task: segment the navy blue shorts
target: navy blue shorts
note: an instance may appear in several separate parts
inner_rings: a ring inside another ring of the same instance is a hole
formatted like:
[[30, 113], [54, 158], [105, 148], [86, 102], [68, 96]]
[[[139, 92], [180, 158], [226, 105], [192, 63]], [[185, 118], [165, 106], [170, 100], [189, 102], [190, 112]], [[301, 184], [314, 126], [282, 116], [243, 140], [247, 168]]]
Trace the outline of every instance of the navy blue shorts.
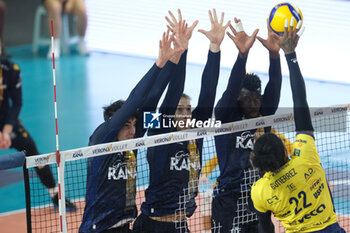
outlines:
[[143, 214], [142, 214], [138, 216], [133, 225], [133, 233], [185, 233], [190, 232], [187, 225], [187, 222], [184, 222], [184, 223], [180, 225], [170, 222], [162, 222], [151, 219], [147, 216]]
[[[237, 203], [241, 194], [236, 192], [223, 192], [218, 194], [213, 198], [212, 205], [212, 217], [211, 221], [212, 233], [232, 232], [230, 231], [234, 228], [237, 232], [244, 233], [258, 233], [258, 221], [256, 220], [252, 221], [248, 221], [248, 219], [244, 217], [247, 214], [251, 213], [255, 214], [255, 212], [247, 202], [246, 205], [246, 212], [238, 214], [244, 218], [242, 220], [237, 214]], [[242, 224], [241, 222], [247, 222]], [[251, 203], [251, 199], [249, 198], [249, 199]]]
[[313, 232], [315, 233], [346, 233], [344, 229], [340, 227], [338, 223], [335, 223], [331, 225], [322, 230], [316, 231]]

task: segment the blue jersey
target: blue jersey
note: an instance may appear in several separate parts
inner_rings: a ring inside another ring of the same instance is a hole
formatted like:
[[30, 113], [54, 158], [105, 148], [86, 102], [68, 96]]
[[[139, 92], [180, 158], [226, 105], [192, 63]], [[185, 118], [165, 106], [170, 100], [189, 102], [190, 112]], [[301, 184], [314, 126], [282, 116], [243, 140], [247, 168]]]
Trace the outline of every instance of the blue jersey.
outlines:
[[[100, 232], [118, 224], [131, 221], [136, 217], [137, 213], [135, 202], [136, 188], [136, 157], [133, 151], [125, 151], [125, 152], [108, 155], [100, 156], [89, 159], [88, 166], [86, 202], [82, 223], [78, 232]], [[117, 135], [119, 131], [137, 109], [146, 107], [149, 108], [156, 106], [165, 88], [169, 81], [171, 71], [175, 68], [175, 64], [168, 62], [162, 70], [154, 65], [131, 92], [128, 98], [119, 110], [108, 120], [102, 123], [94, 132], [90, 138], [89, 145], [94, 145], [104, 143], [117, 141]], [[141, 124], [137, 122], [136, 129], [136, 137], [142, 136], [144, 132]]]
[[[215, 142], [218, 161], [220, 171], [220, 175], [217, 180], [219, 184], [218, 188], [222, 191], [228, 190], [239, 191], [240, 189], [240, 184], [244, 174], [244, 170], [251, 168], [249, 157], [249, 154], [253, 149], [255, 130], [249, 130], [215, 137]], [[244, 116], [238, 105], [238, 99], [246, 72], [245, 68], [246, 60], [238, 57], [232, 70], [227, 88], [222, 97], [215, 108], [215, 112], [216, 120], [220, 120], [225, 123], [242, 120]], [[260, 114], [264, 116], [274, 114], [277, 109], [279, 101], [282, 77], [281, 73], [280, 60], [270, 58], [269, 81], [265, 89], [260, 110]]]
[[19, 114], [22, 106], [22, 92], [21, 88], [22, 84], [19, 66], [7, 60], [1, 60], [0, 63], [0, 125], [2, 126], [6, 124], [15, 125], [18, 121]]
[[[203, 141], [203, 139], [199, 139], [194, 141], [188, 141], [150, 148], [147, 150], [147, 158], [150, 169], [150, 182], [149, 186], [145, 192], [145, 201], [141, 207], [142, 213], [148, 216], [158, 217], [171, 215], [178, 211], [183, 211], [187, 216], [191, 216], [196, 208], [195, 199], [198, 192], [198, 178], [200, 173]], [[207, 63], [203, 72], [200, 95], [197, 106], [192, 114], [192, 119], [203, 120], [208, 120], [212, 115], [216, 92], [216, 88], [218, 81], [220, 65], [220, 52], [213, 53], [209, 51]], [[185, 69], [186, 59], [184, 54], [179, 63], [179, 67], [175, 73], [177, 77], [173, 79], [174, 83], [170, 83], [167, 94], [160, 109], [161, 114], [174, 115], [183, 91], [185, 76]], [[156, 131], [152, 131], [153, 134], [157, 134], [170, 132], [170, 129], [163, 129]], [[179, 205], [179, 201], [183, 203], [183, 207]]]

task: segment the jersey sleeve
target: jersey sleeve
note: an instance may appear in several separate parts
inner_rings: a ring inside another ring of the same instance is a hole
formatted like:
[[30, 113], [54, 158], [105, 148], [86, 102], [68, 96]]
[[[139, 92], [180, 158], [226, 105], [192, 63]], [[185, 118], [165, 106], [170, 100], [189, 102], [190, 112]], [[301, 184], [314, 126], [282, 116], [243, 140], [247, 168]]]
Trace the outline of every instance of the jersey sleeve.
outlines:
[[113, 114], [113, 115], [110, 119], [106, 121], [95, 130], [94, 134], [98, 135], [99, 141], [98, 143], [103, 143], [107, 142], [114, 141], [119, 131], [129, 119], [136, 110], [141, 107], [144, 101], [144, 97], [147, 94], [154, 83], [161, 69], [154, 64], [152, 67], [144, 76], [134, 88], [129, 95], [129, 96], [121, 108]]
[[[184, 90], [186, 71], [187, 53], [187, 49], [181, 56], [179, 63], [176, 66], [171, 75], [170, 80], [166, 94], [160, 107], [158, 111], [164, 115], [172, 116], [175, 114], [177, 107], [182, 95]], [[170, 127], [168, 128], [161, 127], [161, 129], [153, 130], [148, 130], [148, 135], [153, 135], [165, 133], [169, 133], [172, 129]]]
[[13, 125], [17, 122], [22, 105], [22, 86], [21, 75], [20, 70], [17, 64], [11, 64], [10, 81], [9, 80], [8, 94], [10, 98], [12, 103], [7, 116], [6, 123], [6, 124], [10, 124]]
[[221, 52], [214, 53], [209, 50], [207, 62], [202, 75], [201, 84], [201, 88], [197, 106], [192, 113], [192, 118], [199, 120], [205, 121], [212, 116], [213, 108], [215, 100], [216, 93], [219, 75], [220, 69], [220, 60]]
[[234, 66], [232, 69], [227, 87], [221, 98], [218, 102], [215, 108], [215, 116], [217, 120], [221, 120], [223, 124], [231, 121], [234, 119], [230, 119], [231, 111], [237, 111], [236, 106], [237, 108], [237, 102], [243, 83], [246, 72], [246, 66], [247, 58], [241, 58], [238, 56]]
[[280, 99], [281, 86], [282, 82], [282, 78], [280, 60], [279, 58], [277, 59], [270, 58], [269, 79], [269, 81], [265, 88], [263, 96], [263, 99], [260, 111], [263, 116], [269, 115], [273, 115], [276, 111], [278, 107]]
[[251, 198], [253, 202], [254, 208], [258, 211], [262, 213], [267, 213], [265, 212], [269, 211], [264, 203], [266, 202], [263, 199], [263, 195], [262, 197], [263, 191], [263, 185], [262, 183], [258, 181], [259, 182], [254, 183], [251, 190]]
[[170, 61], [168, 61], [164, 67], [163, 67], [158, 76], [156, 81], [150, 90], [142, 106], [139, 110], [138, 120], [136, 124], [136, 131], [135, 138], [143, 137], [146, 131], [143, 126], [143, 112], [146, 111], [156, 111], [157, 106], [160, 99], [166, 87], [170, 81], [170, 79], [174, 70], [176, 66], [177, 65]]
[[313, 135], [305, 132], [301, 132], [297, 133], [295, 141], [293, 145], [294, 149], [294, 151], [291, 157], [293, 158], [298, 157], [299, 157], [313, 161], [317, 163], [321, 163], [317, 150], [315, 143], [315, 140]]

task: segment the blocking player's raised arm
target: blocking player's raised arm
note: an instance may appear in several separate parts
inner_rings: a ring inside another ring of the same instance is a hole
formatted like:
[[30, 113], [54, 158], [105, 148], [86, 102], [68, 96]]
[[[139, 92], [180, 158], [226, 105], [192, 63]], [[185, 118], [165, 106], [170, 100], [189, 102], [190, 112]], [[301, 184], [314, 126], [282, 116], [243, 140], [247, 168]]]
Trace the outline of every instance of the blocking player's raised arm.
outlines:
[[292, 91], [294, 111], [294, 118], [296, 126], [296, 132], [301, 132], [299, 131], [313, 133], [313, 128], [307, 100], [305, 83], [299, 67], [295, 51], [298, 41], [300, 37], [298, 33], [300, 22], [296, 28], [288, 30], [288, 23], [286, 23], [285, 31], [283, 36], [280, 41], [280, 45], [285, 54], [290, 74], [290, 82]]
[[244, 78], [246, 71], [245, 66], [246, 68], [247, 57], [250, 49], [254, 43], [258, 30], [257, 28], [250, 37], [244, 32], [242, 24], [239, 19], [235, 18], [235, 21], [237, 30], [230, 24], [229, 26], [233, 34], [227, 32], [227, 35], [232, 39], [239, 51], [239, 54], [230, 75], [229, 82], [226, 89], [221, 98], [217, 104], [215, 108], [215, 113], [216, 119], [220, 120], [224, 123], [231, 121], [229, 117], [230, 112], [237, 106], [237, 100], [239, 96], [243, 83]]
[[139, 112], [139, 119], [136, 124], [136, 131], [135, 138], [142, 137], [146, 131], [143, 126], [143, 121], [141, 120], [143, 116], [143, 111], [155, 111], [157, 107], [159, 101], [166, 87], [170, 81], [173, 76], [176, 67], [179, 61], [176, 57], [181, 56], [184, 51], [181, 46], [181, 45], [177, 43], [174, 39], [174, 34], [171, 35], [171, 40], [168, 40], [166, 47], [170, 48], [170, 43], [173, 42], [175, 48], [179, 48], [182, 49], [173, 56], [175, 57], [170, 58], [165, 65], [158, 75], [157, 80], [152, 87], [143, 104]]
[[[169, 24], [168, 28], [175, 34], [175, 38], [176, 42], [182, 48], [186, 50], [181, 56], [179, 62], [176, 56], [171, 58], [174, 63], [178, 62], [178, 63], [172, 75], [168, 88], [166, 95], [160, 107], [160, 112], [164, 115], [174, 115], [178, 104], [182, 94], [183, 94], [185, 81], [186, 72], [187, 52], [189, 41], [192, 35], [194, 29], [198, 23], [198, 21], [194, 21], [191, 26], [188, 26], [186, 22], [182, 18], [180, 9], [178, 11], [179, 19], [177, 20], [171, 12], [172, 11], [168, 11], [171, 17], [171, 21], [167, 16], [166, 19]], [[156, 134], [165, 133], [171, 130], [170, 128], [163, 128], [159, 130], [150, 131], [150, 134]]]
[[269, 70], [269, 81], [265, 88], [262, 101], [260, 112], [263, 116], [268, 115], [273, 115], [277, 109], [280, 99], [280, 95], [282, 80], [281, 68], [279, 52], [280, 48], [279, 43], [279, 36], [271, 30], [271, 29], [268, 25], [268, 19], [267, 22], [268, 36], [266, 40], [261, 38], [262, 37], [257, 36], [257, 38], [262, 44], [269, 52], [270, 65]]
[[192, 117], [199, 120], [206, 120], [211, 117], [215, 100], [216, 93], [220, 69], [220, 60], [221, 54], [220, 47], [223, 40], [225, 36], [225, 32], [230, 22], [229, 20], [224, 26], [224, 13], [222, 11], [220, 21], [218, 19], [215, 8], [213, 11], [209, 10], [208, 12], [211, 23], [211, 29], [208, 31], [202, 29], [197, 30], [206, 36], [209, 39], [210, 43], [207, 62], [203, 72], [202, 77], [200, 93], [196, 109], [192, 112]]
[[102, 141], [98, 143], [100, 143], [112, 141], [115, 137], [119, 131], [129, 119], [144, 102], [144, 98], [157, 80], [157, 78], [160, 72], [161, 68], [163, 68], [167, 61], [176, 54], [184, 51], [180, 48], [172, 49], [170, 45], [174, 37], [169, 37], [169, 32], [163, 34], [163, 38], [159, 43], [159, 55], [157, 60], [151, 68], [139, 82], [131, 92], [129, 96], [121, 108], [113, 114], [113, 115], [103, 126], [98, 128], [97, 130], [103, 132], [104, 136]]

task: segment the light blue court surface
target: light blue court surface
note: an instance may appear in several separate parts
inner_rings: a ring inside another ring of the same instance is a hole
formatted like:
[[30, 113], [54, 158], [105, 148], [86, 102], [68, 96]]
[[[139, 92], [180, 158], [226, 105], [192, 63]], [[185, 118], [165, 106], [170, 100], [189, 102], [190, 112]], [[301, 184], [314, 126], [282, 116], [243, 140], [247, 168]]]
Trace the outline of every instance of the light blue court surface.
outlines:
[[[87, 146], [89, 137], [95, 128], [103, 121], [101, 107], [121, 98], [125, 100], [131, 90], [152, 65], [155, 59], [151, 58], [138, 57], [116, 54], [108, 54], [93, 52], [89, 57], [82, 57], [77, 55], [63, 56], [57, 61], [56, 68], [59, 136], [60, 150], [64, 150]], [[23, 105], [20, 117], [24, 125], [36, 142], [40, 153], [46, 153], [56, 150], [55, 139], [54, 103], [52, 72], [52, 62], [46, 59], [46, 51], [42, 50], [38, 58], [31, 55], [31, 46], [22, 46], [8, 49], [8, 52], [12, 54], [12, 60], [20, 66], [22, 72], [23, 88]], [[337, 104], [350, 103], [350, 84], [329, 83], [310, 80], [306, 77], [309, 105], [313, 107], [327, 106]], [[23, 179], [21, 169], [14, 169], [7, 171], [0, 171], [0, 213], [21, 209], [25, 208]], [[187, 69], [187, 76], [185, 92], [192, 97], [192, 105], [195, 106], [199, 94], [201, 73], [204, 65], [188, 64]], [[292, 101], [288, 77], [284, 77], [280, 106], [285, 107], [292, 106]], [[216, 102], [220, 97], [226, 87], [231, 68], [222, 68], [218, 88]], [[266, 74], [259, 73], [265, 86], [267, 80]], [[340, 160], [347, 157], [347, 153], [335, 155]], [[0, 156], [14, 151], [12, 150], [0, 151]], [[345, 166], [344, 170], [348, 173], [350, 169]], [[233, 55], [232, 65], [236, 56]], [[285, 62], [284, 57], [280, 61]], [[322, 67], [314, 67], [319, 70]]]

